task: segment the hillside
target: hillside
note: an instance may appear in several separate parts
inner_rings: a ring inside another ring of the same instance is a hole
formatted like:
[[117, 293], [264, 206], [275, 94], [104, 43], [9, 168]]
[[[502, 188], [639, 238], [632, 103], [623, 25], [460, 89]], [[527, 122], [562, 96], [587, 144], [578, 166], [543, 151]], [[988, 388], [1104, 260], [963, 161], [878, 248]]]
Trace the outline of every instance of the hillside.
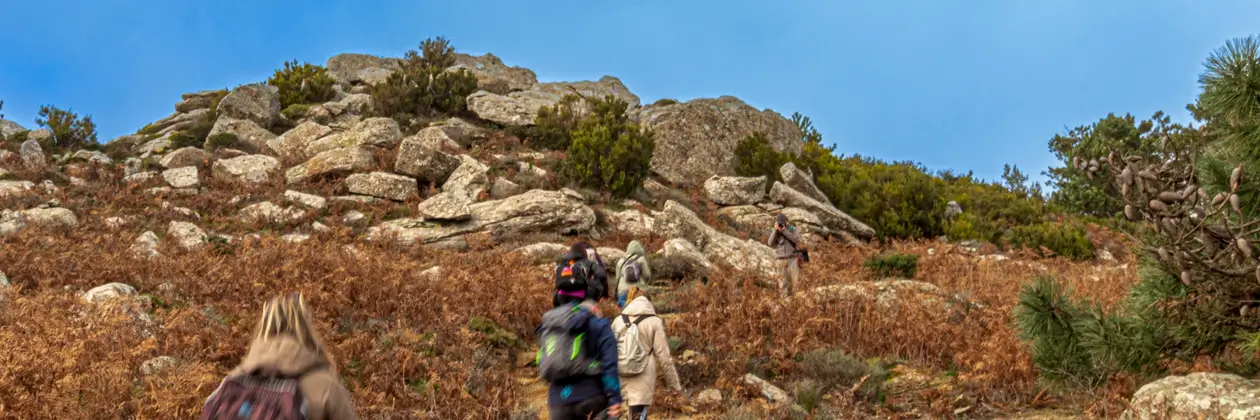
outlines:
[[[648, 246], [659, 302], [690, 403], [666, 397], [657, 411], [674, 418], [1063, 418], [1120, 415], [1136, 383], [1124, 378], [1098, 392], [1044, 391], [1028, 348], [1011, 319], [1023, 287], [1033, 277], [1049, 276], [1107, 309], [1120, 304], [1138, 278], [1137, 263], [1119, 234], [1096, 225], [1065, 241], [1085, 250], [1073, 255], [1033, 243], [1026, 250], [948, 239], [892, 240], [836, 205], [813, 164], [777, 160], [753, 177], [739, 150], [756, 137], [776, 153], [806, 157], [811, 149], [799, 122], [729, 97], [645, 104], [617, 79], [541, 84], [531, 70], [506, 65], [492, 55], [424, 54], [397, 59], [343, 53], [321, 66], [288, 64], [267, 83], [184, 94], [172, 113], [124, 137], [93, 146], [81, 122], [32, 131], [6, 120], [0, 130], [0, 356], [0, 418], [42, 418], [56, 412], [72, 418], [185, 418], [193, 415], [221, 376], [243, 357], [261, 302], [278, 293], [302, 290], [313, 307], [362, 418], [539, 418], [543, 403], [532, 362], [534, 327], [549, 304], [551, 261], [576, 239], [595, 243], [606, 261], [613, 261], [634, 238]], [[805, 233], [813, 256], [793, 297], [781, 299], [768, 280], [774, 275], [772, 250], [763, 242], [779, 212]], [[995, 223], [981, 236], [1021, 229]], [[874, 273], [867, 261], [885, 261], [890, 273]], [[969, 202], [957, 210], [972, 217]]]

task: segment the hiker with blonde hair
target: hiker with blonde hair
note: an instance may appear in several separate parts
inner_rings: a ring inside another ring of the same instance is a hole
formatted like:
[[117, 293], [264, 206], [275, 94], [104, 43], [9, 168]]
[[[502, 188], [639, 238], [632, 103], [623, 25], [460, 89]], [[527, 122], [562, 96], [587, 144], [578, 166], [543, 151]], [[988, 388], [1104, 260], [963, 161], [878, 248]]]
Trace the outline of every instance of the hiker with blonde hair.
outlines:
[[644, 420], [653, 401], [658, 371], [664, 374], [666, 384], [671, 391], [681, 394], [683, 390], [670, 352], [664, 323], [656, 314], [654, 306], [645, 291], [636, 286], [627, 291], [628, 303], [622, 313], [613, 322], [612, 328], [617, 339], [618, 349], [618, 370], [624, 397], [624, 403], [628, 408], [631, 419]]
[[357, 418], [348, 392], [338, 377], [332, 358], [318, 332], [301, 294], [290, 294], [274, 298], [265, 304], [247, 355], [208, 398], [202, 412], [202, 419], [249, 419], [260, 418], [326, 420], [353, 420]]

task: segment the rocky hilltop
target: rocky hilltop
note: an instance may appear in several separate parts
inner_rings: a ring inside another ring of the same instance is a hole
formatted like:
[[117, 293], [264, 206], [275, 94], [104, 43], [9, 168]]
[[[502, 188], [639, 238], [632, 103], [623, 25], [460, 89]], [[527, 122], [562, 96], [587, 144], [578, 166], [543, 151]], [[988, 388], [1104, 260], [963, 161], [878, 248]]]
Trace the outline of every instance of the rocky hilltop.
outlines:
[[[467, 71], [476, 76], [476, 91], [463, 98], [468, 114], [423, 121], [380, 116], [373, 90], [403, 69], [404, 59], [342, 53], [324, 65], [333, 81], [331, 100], [282, 109], [280, 89], [262, 83], [182, 94], [171, 113], [94, 151], [50, 148], [52, 134], [0, 119], [0, 137], [21, 139], [0, 146], [0, 320], [0, 379], [0, 414], [35, 415], [48, 406], [71, 414], [178, 418], [195, 413], [207, 389], [244, 354], [257, 303], [277, 292], [303, 290], [318, 310], [362, 418], [539, 418], [543, 397], [527, 366], [534, 324], [547, 305], [550, 263], [575, 239], [594, 241], [607, 261], [615, 260], [632, 238], [648, 244], [660, 309], [691, 400], [662, 399], [661, 412], [670, 418], [1018, 417], [1028, 407], [1043, 405], [1026, 350], [1008, 326], [1020, 283], [1010, 279], [1055, 274], [1086, 288], [1133, 281], [1134, 261], [1073, 262], [1024, 260], [948, 243], [891, 245], [922, 260], [920, 272], [895, 279], [871, 278], [860, 262], [882, 251], [867, 244], [878, 232], [832, 205], [808, 173], [790, 163], [779, 168], [778, 179], [735, 176], [734, 150], [741, 140], [758, 133], [777, 151], [801, 152], [801, 133], [795, 124], [772, 110], [759, 110], [732, 96], [646, 104], [613, 75], [594, 81], [539, 83], [533, 70], [509, 66], [496, 56], [457, 54], [447, 71]], [[512, 129], [534, 125], [540, 110], [572, 97], [617, 99], [627, 104], [626, 118], [655, 133], [649, 178], [626, 199], [563, 183], [554, 171], [564, 153], [530, 148]], [[764, 241], [777, 213], [787, 215], [817, 251], [795, 296], [784, 301], [763, 285], [775, 275], [773, 253]], [[1195, 411], [1173, 380], [1144, 389], [1131, 416], [1250, 409], [1237, 392], [1219, 397], [1229, 405]], [[1191, 376], [1196, 398], [1220, 391]], [[1068, 403], [1067, 414], [1025, 418], [1071, 418], [1081, 414]]]

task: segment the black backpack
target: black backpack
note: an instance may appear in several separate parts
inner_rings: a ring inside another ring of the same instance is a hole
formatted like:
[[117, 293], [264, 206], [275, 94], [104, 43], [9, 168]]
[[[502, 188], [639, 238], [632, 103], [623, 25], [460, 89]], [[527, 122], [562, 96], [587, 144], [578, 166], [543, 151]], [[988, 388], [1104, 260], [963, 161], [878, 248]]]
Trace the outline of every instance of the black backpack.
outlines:
[[590, 262], [586, 260], [570, 260], [559, 264], [556, 271], [555, 282], [555, 290], [558, 292], [562, 291], [567, 292], [576, 292], [580, 291], [587, 294], [586, 298], [595, 298], [595, 296], [589, 296], [590, 284], [594, 278], [594, 273], [590, 266]]
[[552, 309], [544, 314], [538, 333], [539, 347], [536, 360], [539, 370], [539, 377], [545, 381], [553, 383], [579, 376], [598, 376], [602, 371], [601, 365], [597, 358], [589, 356], [590, 347], [595, 337], [585, 337], [587, 324], [570, 322], [575, 317], [581, 315], [582, 309], [577, 303], [569, 303]]

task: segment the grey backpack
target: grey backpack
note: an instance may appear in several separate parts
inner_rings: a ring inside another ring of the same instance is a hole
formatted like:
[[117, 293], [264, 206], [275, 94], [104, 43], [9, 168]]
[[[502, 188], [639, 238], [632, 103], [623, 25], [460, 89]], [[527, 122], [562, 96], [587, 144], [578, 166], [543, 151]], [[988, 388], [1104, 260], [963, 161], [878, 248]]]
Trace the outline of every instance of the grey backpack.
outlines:
[[554, 308], [543, 315], [542, 324], [539, 329], [539, 349], [536, 360], [539, 370], [540, 378], [551, 383], [578, 376], [596, 376], [602, 373], [601, 365], [598, 360], [589, 357], [585, 322], [575, 325], [570, 321], [581, 313], [581, 308], [576, 302]]

